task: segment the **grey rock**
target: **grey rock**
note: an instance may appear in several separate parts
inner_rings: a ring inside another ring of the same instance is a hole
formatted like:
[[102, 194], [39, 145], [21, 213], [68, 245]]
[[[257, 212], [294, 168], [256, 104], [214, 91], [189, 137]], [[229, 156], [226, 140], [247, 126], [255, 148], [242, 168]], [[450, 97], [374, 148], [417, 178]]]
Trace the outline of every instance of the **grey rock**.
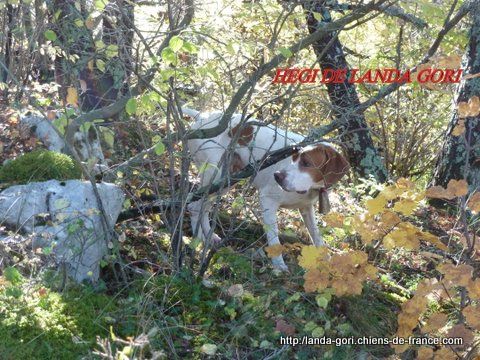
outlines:
[[121, 189], [114, 184], [104, 183], [96, 184], [108, 219], [108, 225], [107, 229], [102, 219], [94, 192], [91, 183], [77, 180], [63, 181], [51, 180], [44, 182], [39, 182], [9, 187], [0, 193], [0, 223], [18, 229], [23, 232], [35, 234], [34, 247], [50, 248], [58, 263], [66, 266], [69, 275], [78, 281], [86, 279], [93, 281], [98, 280], [100, 260], [108, 253], [107, 233], [112, 231], [123, 204], [124, 195]]

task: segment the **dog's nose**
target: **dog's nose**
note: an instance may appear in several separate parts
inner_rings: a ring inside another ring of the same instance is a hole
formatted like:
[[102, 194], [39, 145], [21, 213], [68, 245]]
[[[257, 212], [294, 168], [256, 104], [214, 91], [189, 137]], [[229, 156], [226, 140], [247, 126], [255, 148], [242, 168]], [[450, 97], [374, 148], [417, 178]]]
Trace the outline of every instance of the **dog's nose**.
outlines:
[[285, 172], [281, 171], [277, 171], [274, 173], [274, 177], [276, 181], [279, 185], [283, 185], [283, 182], [286, 176]]

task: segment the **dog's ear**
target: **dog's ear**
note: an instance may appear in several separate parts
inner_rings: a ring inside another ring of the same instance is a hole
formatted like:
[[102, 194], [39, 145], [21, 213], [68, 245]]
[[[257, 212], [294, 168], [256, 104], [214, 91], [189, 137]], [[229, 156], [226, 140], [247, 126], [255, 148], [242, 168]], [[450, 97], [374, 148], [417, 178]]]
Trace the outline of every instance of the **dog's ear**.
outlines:
[[350, 167], [349, 163], [342, 154], [338, 152], [334, 149], [328, 146], [324, 146], [325, 156], [325, 161], [321, 169], [324, 177], [325, 185], [328, 188], [335, 184], [337, 182], [349, 171]]
[[[246, 146], [252, 141], [254, 132], [254, 129], [252, 125], [247, 125], [242, 128], [240, 133], [238, 136], [238, 144], [241, 145]], [[237, 133], [240, 129], [240, 124], [229, 130], [228, 135], [230, 138], [234, 138], [237, 134]]]

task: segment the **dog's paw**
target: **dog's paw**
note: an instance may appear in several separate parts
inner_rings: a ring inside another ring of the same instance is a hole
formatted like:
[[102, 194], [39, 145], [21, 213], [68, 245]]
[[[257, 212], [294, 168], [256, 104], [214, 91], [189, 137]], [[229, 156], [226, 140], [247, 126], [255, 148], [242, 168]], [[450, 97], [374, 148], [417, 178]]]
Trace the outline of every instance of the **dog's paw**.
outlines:
[[214, 245], [215, 246], [220, 244], [222, 240], [222, 238], [218, 235], [215, 233], [213, 233], [210, 240], [212, 245]]
[[274, 273], [280, 273], [278, 274], [285, 273], [289, 273], [289, 271], [288, 267], [285, 263], [282, 256], [280, 254], [280, 256], [272, 258], [272, 262], [273, 268]]

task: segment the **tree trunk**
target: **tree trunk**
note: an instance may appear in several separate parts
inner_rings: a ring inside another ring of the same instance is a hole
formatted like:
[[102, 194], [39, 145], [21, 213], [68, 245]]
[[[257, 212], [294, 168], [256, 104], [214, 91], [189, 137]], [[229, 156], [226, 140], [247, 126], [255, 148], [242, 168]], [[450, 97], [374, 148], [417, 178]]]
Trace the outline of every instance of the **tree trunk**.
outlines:
[[[451, 179], [465, 179], [469, 184], [470, 191], [480, 188], [480, 115], [472, 116], [460, 120], [457, 106], [461, 102], [466, 102], [474, 96], [480, 97], [480, 77], [475, 77], [461, 82], [457, 88], [454, 103], [453, 115], [445, 135], [442, 149], [436, 165], [433, 181], [433, 185], [440, 185], [445, 187]], [[472, 26], [470, 31], [467, 49], [462, 62], [462, 66], [465, 75], [480, 73], [480, 4], [477, 3], [476, 8], [472, 9]], [[463, 121], [465, 122], [465, 130], [461, 135], [457, 136], [452, 134], [453, 128]]]
[[[8, 4], [6, 7], [7, 13], [7, 30], [5, 46], [4, 59], [4, 64], [5, 68], [3, 68], [1, 73], [0, 82], [7, 83], [9, 76], [8, 70], [10, 70], [10, 66], [12, 58], [13, 31], [14, 25], [14, 9], [12, 5]], [[8, 103], [8, 96], [9, 92], [8, 87], [4, 90], [3, 95], [5, 103]]]
[[[346, 148], [348, 158], [353, 169], [361, 177], [371, 177], [380, 182], [387, 181], [387, 170], [373, 143], [367, 123], [363, 112], [358, 110], [360, 103], [354, 84], [349, 83], [347, 79], [344, 83], [336, 84], [326, 84], [327, 90], [334, 113], [337, 119], [341, 119], [340, 138]], [[348, 66], [337, 32], [332, 32], [313, 45], [314, 50], [318, 58], [321, 69], [347, 70]], [[332, 21], [329, 12], [325, 6], [326, 0], [316, 0], [302, 4], [307, 14], [307, 22], [310, 33], [315, 32], [323, 23]], [[318, 21], [314, 16], [322, 15], [322, 20]]]

